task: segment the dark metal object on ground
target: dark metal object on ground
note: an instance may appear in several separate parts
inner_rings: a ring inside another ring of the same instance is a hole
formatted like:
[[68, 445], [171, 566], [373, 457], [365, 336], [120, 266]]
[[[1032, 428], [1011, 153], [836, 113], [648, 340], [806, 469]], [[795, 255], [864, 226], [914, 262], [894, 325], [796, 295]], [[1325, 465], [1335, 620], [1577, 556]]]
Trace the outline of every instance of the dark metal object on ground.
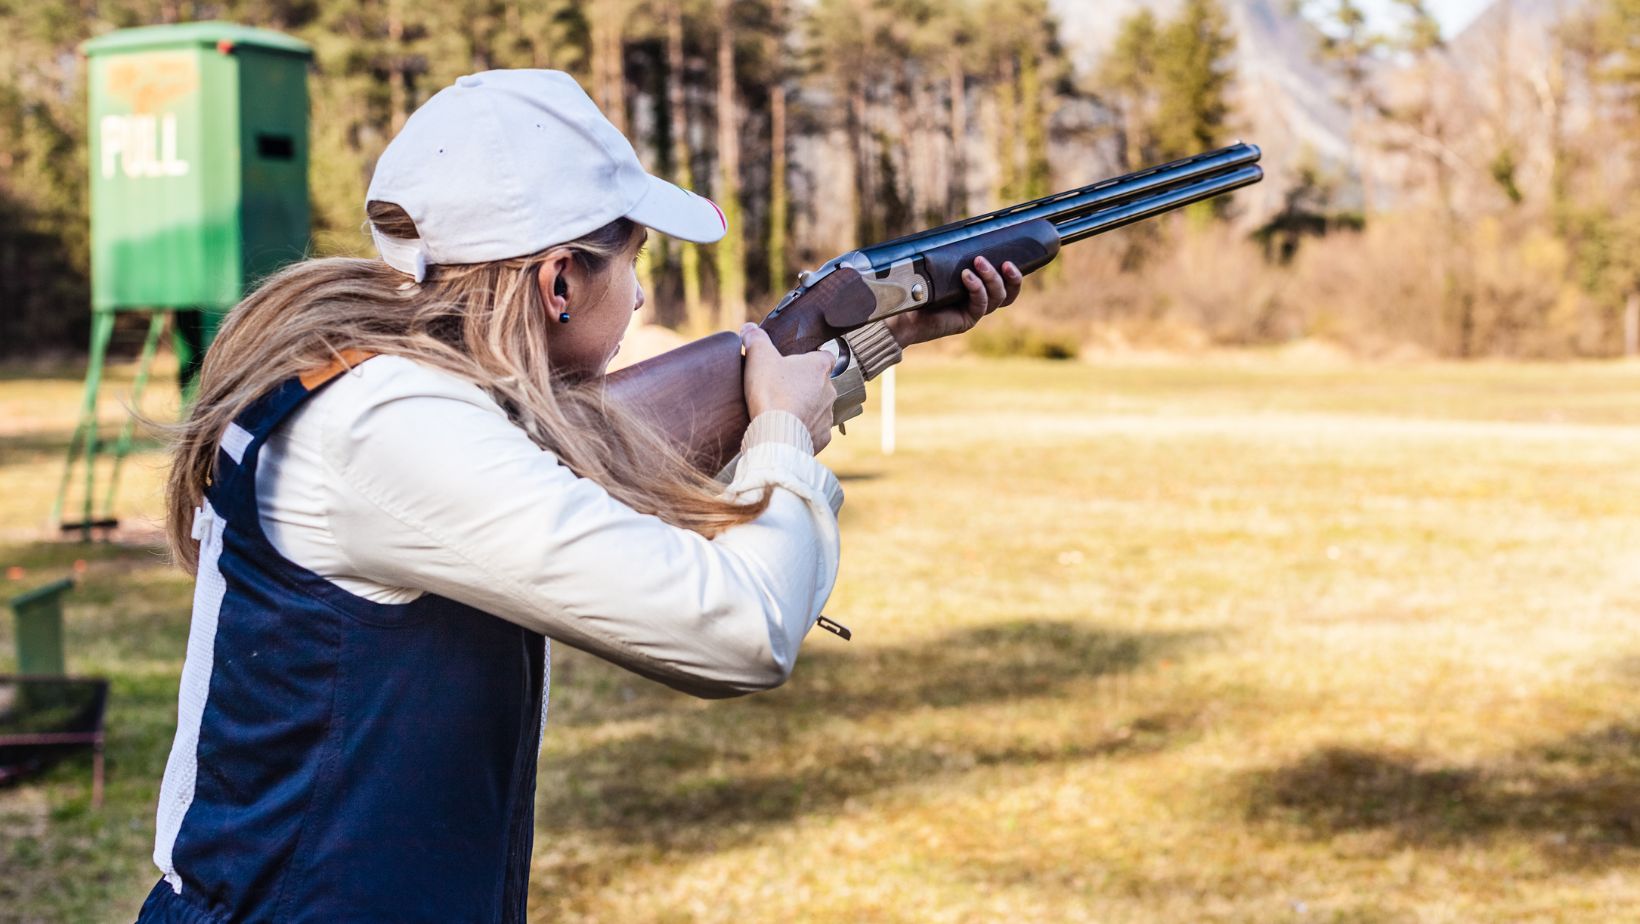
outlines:
[[0, 676], [0, 786], [42, 771], [78, 748], [91, 747], [93, 754], [92, 806], [100, 809], [103, 799], [105, 769], [104, 754], [104, 721], [109, 683], [105, 679], [27, 676]]
[[0, 676], [0, 785], [43, 770], [77, 748], [89, 746], [93, 749], [93, 807], [101, 807], [104, 775], [104, 738], [103, 723], [109, 682], [99, 678], [66, 678], [63, 633], [62, 596], [75, 584], [71, 578], [63, 578], [14, 597], [9, 601], [15, 620], [19, 676]]

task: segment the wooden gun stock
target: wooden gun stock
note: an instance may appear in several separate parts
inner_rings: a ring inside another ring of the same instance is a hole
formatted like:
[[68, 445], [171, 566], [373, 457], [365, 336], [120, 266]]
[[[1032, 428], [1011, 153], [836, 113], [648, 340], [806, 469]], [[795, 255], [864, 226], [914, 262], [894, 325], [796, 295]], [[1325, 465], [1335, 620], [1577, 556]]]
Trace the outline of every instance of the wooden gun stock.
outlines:
[[665, 434], [698, 469], [714, 475], [733, 457], [750, 422], [742, 384], [744, 359], [738, 334], [721, 331], [605, 376], [605, 393], [608, 399], [648, 420]]
[[[656, 424], [698, 469], [714, 475], [735, 455], [750, 421], [743, 388], [744, 359], [738, 335], [722, 331], [612, 373], [605, 378], [605, 396]], [[765, 319], [762, 326], [783, 356], [812, 351], [863, 323], [875, 303], [873, 292], [852, 269], [829, 275], [805, 295], [802, 310], [780, 312]], [[832, 318], [844, 326], [834, 326]]]

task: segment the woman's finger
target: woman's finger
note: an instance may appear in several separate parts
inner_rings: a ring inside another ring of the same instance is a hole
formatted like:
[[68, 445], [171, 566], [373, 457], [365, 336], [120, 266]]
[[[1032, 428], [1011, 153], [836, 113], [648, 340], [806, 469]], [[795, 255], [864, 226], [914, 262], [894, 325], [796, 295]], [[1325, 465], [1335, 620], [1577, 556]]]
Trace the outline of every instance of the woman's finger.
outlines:
[[1003, 307], [1012, 304], [1016, 299], [1022, 287], [1023, 274], [1013, 262], [1005, 262], [1002, 267], [1002, 272], [1006, 295], [1002, 303]]
[[809, 361], [814, 367], [816, 375], [829, 380], [831, 370], [836, 364], [836, 360], [831, 353], [821, 350], [816, 350], [807, 355], [813, 358]]
[[755, 353], [763, 353], [767, 351], [774, 351], [774, 347], [766, 332], [758, 325], [748, 322], [741, 329], [740, 333], [745, 354], [750, 358]]
[[987, 310], [988, 297], [984, 284], [973, 270], [965, 269], [961, 273], [963, 283], [970, 295], [968, 314], [974, 322], [983, 317]]
[[1001, 306], [1006, 296], [1006, 292], [1002, 278], [993, 265], [985, 257], [981, 256], [975, 258], [975, 266], [983, 282], [988, 295], [987, 313]]

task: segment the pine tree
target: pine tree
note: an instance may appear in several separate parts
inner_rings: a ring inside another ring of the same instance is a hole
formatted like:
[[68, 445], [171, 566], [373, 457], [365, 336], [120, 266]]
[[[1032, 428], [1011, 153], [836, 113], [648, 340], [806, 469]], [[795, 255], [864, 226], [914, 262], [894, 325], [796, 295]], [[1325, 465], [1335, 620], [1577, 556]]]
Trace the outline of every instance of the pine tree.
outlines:
[[1154, 136], [1158, 95], [1157, 62], [1160, 49], [1160, 28], [1154, 13], [1148, 8], [1142, 8], [1122, 20], [1118, 28], [1117, 37], [1097, 76], [1098, 93], [1115, 115], [1119, 149], [1123, 167], [1131, 172], [1156, 161], [1157, 142]]
[[715, 326], [738, 325], [746, 315], [746, 282], [744, 232], [740, 185], [740, 107], [737, 100], [734, 50], [736, 33], [732, 0], [718, 0], [717, 89], [717, 109], [718, 171], [714, 194], [728, 227], [724, 236], [715, 246], [718, 293], [718, 305]]
[[1027, 41], [1021, 49], [1019, 92], [1023, 118], [1021, 130], [1024, 159], [1020, 198], [1025, 199], [1041, 198], [1049, 193], [1048, 127], [1042, 78], [1042, 53], [1037, 41]]
[[1057, 26], [1045, 0], [988, 0], [976, 9], [976, 32], [986, 58], [990, 60], [995, 119], [994, 141], [997, 169], [994, 199], [999, 205], [1049, 193], [1049, 88], [1060, 83], [1068, 67], [1056, 38]]
[[785, 0], [773, 0], [773, 21], [770, 39], [773, 72], [770, 89], [770, 161], [767, 254], [770, 295], [777, 297], [790, 286], [787, 246], [789, 220], [787, 138], [787, 69], [785, 65]]
[[[1600, 203], [1576, 210], [1582, 213], [1576, 243], [1585, 285], [1609, 307], [1622, 353], [1631, 356], [1640, 355], [1640, 217], [1640, 192], [1631, 178], [1626, 188], [1602, 188]], [[1587, 22], [1584, 53], [1593, 64], [1592, 75], [1603, 90], [1615, 96], [1616, 104], [1609, 113], [1617, 137], [1627, 147], [1631, 161], [1636, 147], [1640, 147], [1640, 0], [1601, 0]]]
[[51, 5], [21, 3], [2, 8], [0, 19], [0, 216], [0, 348], [0, 354], [19, 353], [42, 346], [79, 347], [86, 343], [89, 315], [89, 252], [84, 70], [72, 50], [100, 24], [60, 15]]
[[[686, 92], [684, 15], [681, 0], [666, 0], [666, 82], [673, 155], [674, 182], [686, 189], [694, 188], [692, 161], [693, 152], [689, 140], [689, 123]], [[692, 243], [679, 241], [681, 282], [684, 302], [685, 327], [703, 331], [710, 326], [710, 321], [703, 316], [699, 248]]]
[[826, 242], [827, 246], [851, 247], [872, 242], [875, 237], [877, 202], [874, 166], [872, 162], [867, 87], [880, 78], [879, 65], [867, 38], [875, 27], [876, 11], [873, 0], [817, 0], [803, 20], [808, 70], [833, 92], [847, 147], [845, 160], [851, 181], [845, 185], [850, 199], [844, 204], [845, 212], [853, 217], [847, 241]]
[[1161, 91], [1154, 130], [1160, 159], [1174, 159], [1209, 149], [1221, 142], [1230, 117], [1229, 91], [1233, 73], [1230, 60], [1235, 48], [1235, 38], [1219, 0], [1185, 0], [1178, 14], [1160, 33], [1156, 64]]

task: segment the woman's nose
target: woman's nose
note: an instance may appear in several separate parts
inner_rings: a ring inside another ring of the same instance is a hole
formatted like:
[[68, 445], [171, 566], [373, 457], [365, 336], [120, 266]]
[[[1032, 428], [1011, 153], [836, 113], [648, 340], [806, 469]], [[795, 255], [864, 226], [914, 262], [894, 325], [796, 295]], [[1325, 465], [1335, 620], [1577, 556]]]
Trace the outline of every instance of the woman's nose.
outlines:
[[636, 296], [634, 308], [634, 312], [639, 311], [644, 305], [646, 300], [645, 293], [641, 285], [636, 288]]

